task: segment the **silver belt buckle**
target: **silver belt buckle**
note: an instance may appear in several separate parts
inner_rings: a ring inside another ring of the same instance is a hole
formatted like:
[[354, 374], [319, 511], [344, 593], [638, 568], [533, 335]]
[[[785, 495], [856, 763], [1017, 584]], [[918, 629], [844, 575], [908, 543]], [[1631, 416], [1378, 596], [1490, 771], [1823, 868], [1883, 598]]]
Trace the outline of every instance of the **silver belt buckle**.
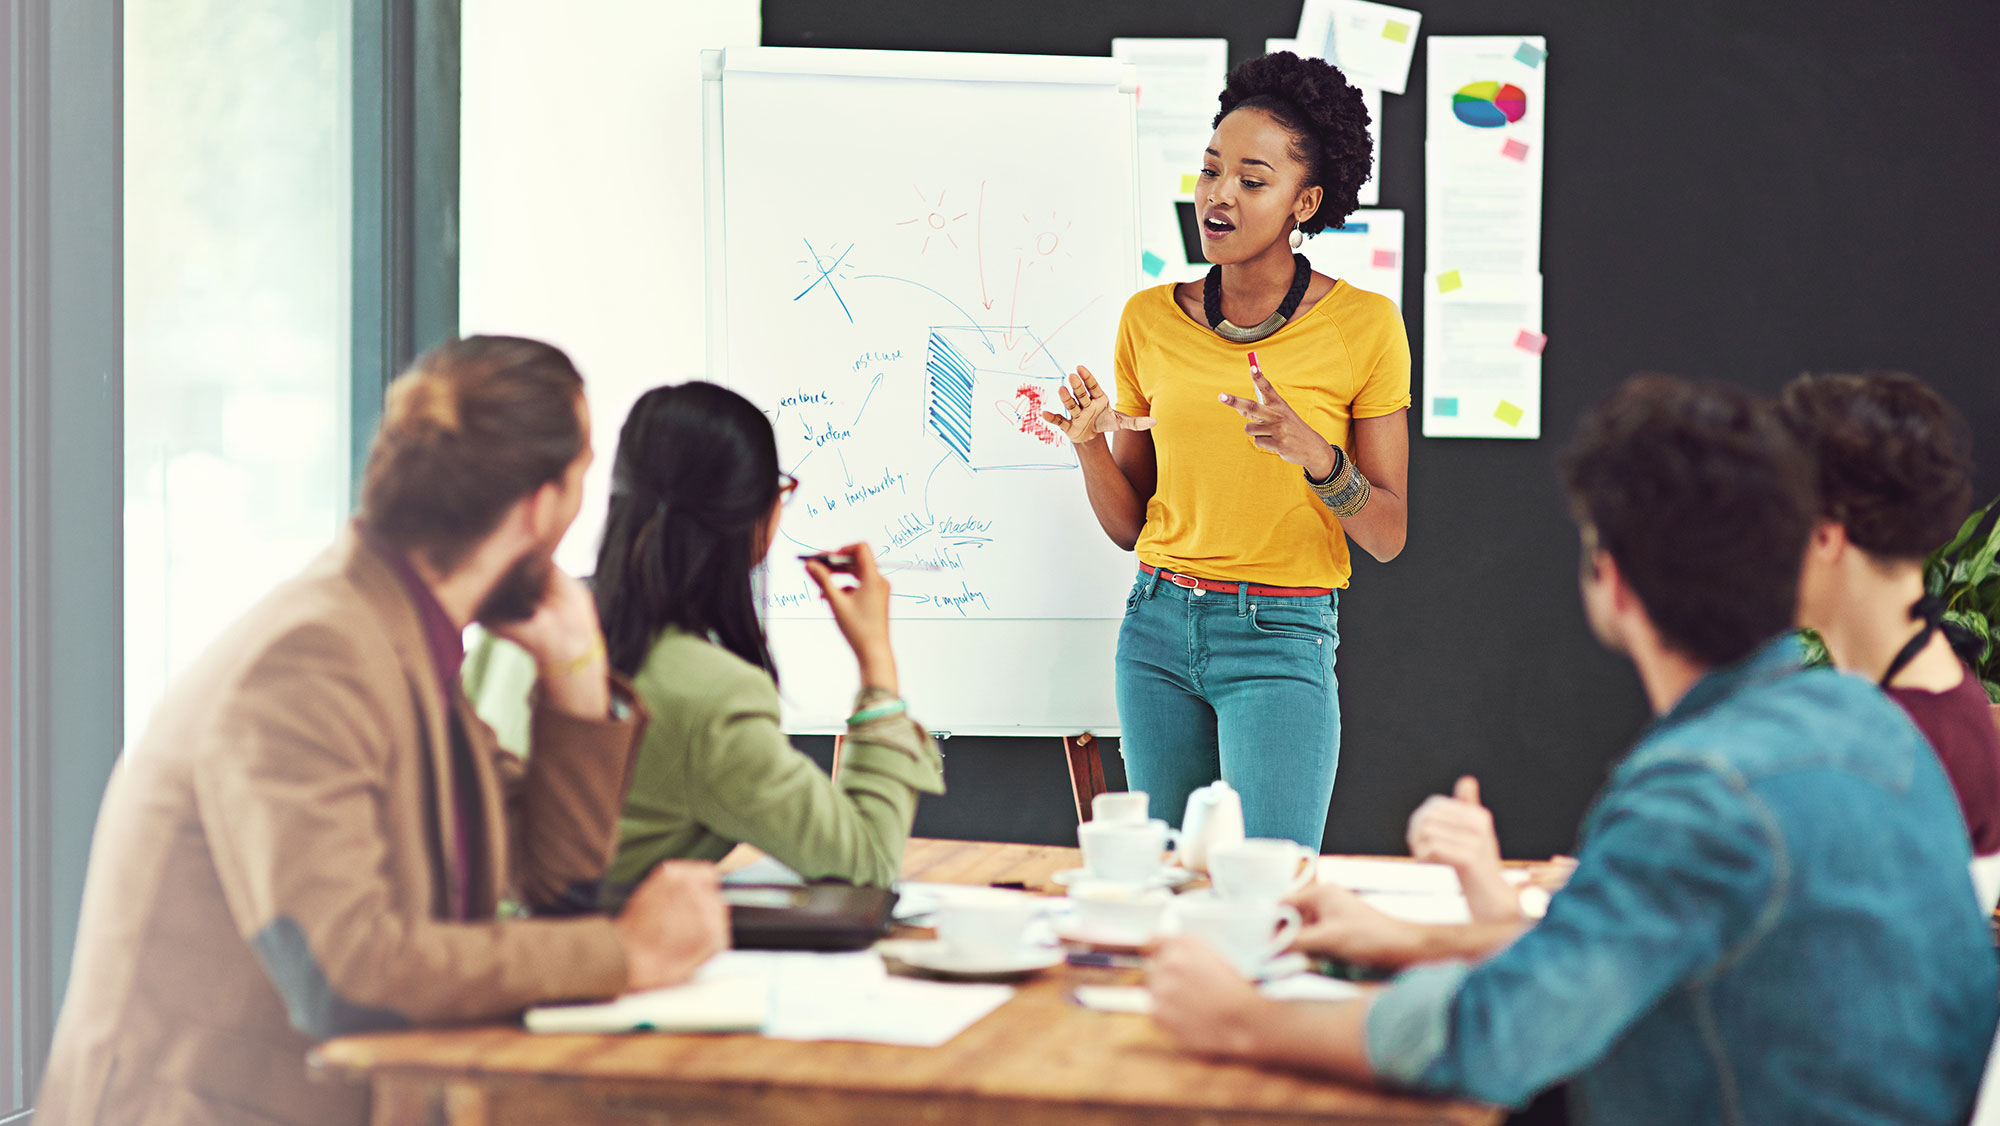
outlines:
[[1170, 583], [1184, 589], [1194, 590], [1200, 587], [1197, 579], [1177, 573], [1168, 573], [1167, 578]]

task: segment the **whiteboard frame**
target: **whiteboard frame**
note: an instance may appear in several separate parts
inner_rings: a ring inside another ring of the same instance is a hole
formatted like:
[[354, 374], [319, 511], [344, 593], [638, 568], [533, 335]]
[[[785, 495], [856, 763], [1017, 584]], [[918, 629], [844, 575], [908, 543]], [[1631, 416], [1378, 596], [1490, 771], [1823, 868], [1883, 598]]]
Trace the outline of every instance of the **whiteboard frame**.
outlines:
[[[976, 81], [1111, 86], [1126, 97], [1131, 167], [1137, 170], [1139, 145], [1136, 124], [1137, 68], [1108, 57], [1056, 56], [807, 48], [739, 47], [702, 51], [704, 198], [706, 297], [706, 378], [729, 386], [727, 277], [725, 255], [726, 221], [723, 78], [726, 71], [949, 81]], [[901, 650], [913, 639], [935, 646], [945, 636], [985, 623], [1004, 624], [1011, 632], [1028, 623], [1046, 623], [1057, 648], [1095, 649], [1109, 668], [1123, 616], [1081, 619], [983, 619], [962, 623], [941, 619], [898, 620], [894, 625]], [[1107, 691], [1099, 702], [1104, 720], [1071, 726], [1012, 724], [980, 720], [958, 725], [941, 715], [932, 732], [938, 736], [1068, 737], [1086, 733], [1101, 737], [1119, 736], [1115, 695]], [[1129, 215], [1127, 268], [1133, 293], [1139, 288], [1140, 223], [1136, 176]], [[774, 635], [820, 634], [817, 650], [838, 635], [831, 622], [765, 621], [766, 631]], [[844, 734], [845, 725], [795, 718], [788, 706], [782, 725], [788, 734]], [[984, 673], [996, 672], [992, 652], [978, 654]], [[977, 652], [976, 636], [965, 649]]]

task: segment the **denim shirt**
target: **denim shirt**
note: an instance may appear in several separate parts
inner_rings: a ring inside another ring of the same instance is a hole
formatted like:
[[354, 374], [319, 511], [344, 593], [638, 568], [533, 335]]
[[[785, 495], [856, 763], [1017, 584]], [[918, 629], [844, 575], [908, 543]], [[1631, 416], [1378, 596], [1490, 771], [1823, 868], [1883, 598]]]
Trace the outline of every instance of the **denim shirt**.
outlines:
[[1484, 963], [1428, 965], [1404, 974], [1377, 997], [1365, 1030], [1370, 1064], [1386, 1082], [1516, 1106], [1560, 1080], [1571, 1079], [1572, 1116], [1609, 1123], [1964, 1123], [1970, 1111], [2000, 1012], [1993, 934], [1974, 899], [1965, 826], [1941, 766], [1903, 712], [1868, 682], [1829, 670], [1801, 670], [1790, 637], [1702, 678], [1618, 766], [1585, 822], [1576, 871], [1541, 922]]

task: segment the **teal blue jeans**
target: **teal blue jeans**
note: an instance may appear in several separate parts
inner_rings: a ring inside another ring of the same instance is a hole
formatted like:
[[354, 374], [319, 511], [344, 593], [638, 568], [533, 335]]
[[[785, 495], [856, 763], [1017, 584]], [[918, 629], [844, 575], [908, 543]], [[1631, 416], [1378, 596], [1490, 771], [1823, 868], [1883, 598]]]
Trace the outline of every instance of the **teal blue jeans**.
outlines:
[[1338, 761], [1340, 724], [1335, 665], [1338, 593], [1317, 597], [1256, 595], [1184, 589], [1156, 574], [1141, 573], [1128, 598], [1116, 655], [1116, 691], [1128, 785], [1150, 795], [1152, 813], [1178, 825], [1190, 792], [1221, 777], [1241, 794], [1248, 836], [1288, 838], [1320, 851]]

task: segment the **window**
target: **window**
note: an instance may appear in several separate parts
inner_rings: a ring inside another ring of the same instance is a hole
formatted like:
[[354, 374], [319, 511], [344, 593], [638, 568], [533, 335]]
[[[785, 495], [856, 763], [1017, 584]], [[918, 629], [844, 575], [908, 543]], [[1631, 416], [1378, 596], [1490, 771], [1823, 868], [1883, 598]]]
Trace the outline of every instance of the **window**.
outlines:
[[258, 0], [126, 0], [124, 7], [125, 727], [127, 742], [141, 732], [168, 683], [247, 607], [330, 543], [349, 506], [349, 434], [352, 13], [349, 2], [271, 5]]

